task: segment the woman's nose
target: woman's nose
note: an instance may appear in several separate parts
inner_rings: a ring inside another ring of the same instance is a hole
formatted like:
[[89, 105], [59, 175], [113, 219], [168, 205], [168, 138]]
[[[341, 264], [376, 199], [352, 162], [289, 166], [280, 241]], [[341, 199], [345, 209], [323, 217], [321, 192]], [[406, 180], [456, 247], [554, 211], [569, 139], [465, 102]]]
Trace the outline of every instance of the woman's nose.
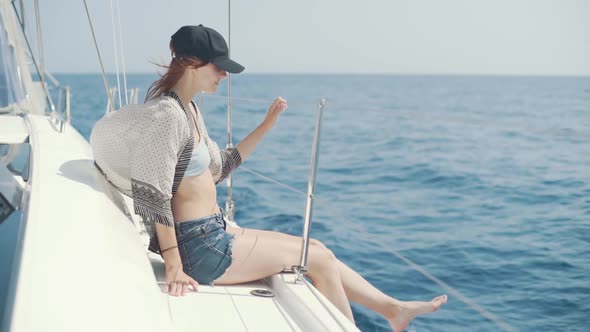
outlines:
[[221, 78], [227, 78], [227, 76], [228, 76], [226, 71], [224, 70], [220, 70], [220, 74]]

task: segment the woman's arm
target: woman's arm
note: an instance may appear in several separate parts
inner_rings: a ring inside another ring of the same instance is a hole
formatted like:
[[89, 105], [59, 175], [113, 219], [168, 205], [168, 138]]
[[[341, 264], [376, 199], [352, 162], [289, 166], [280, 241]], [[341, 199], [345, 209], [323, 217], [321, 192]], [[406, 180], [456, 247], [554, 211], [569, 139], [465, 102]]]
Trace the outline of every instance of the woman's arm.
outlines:
[[199, 119], [199, 130], [205, 137], [212, 157], [212, 161], [209, 167], [214, 178], [215, 184], [221, 182], [249, 156], [265, 134], [274, 126], [281, 112], [287, 108], [287, 102], [279, 96], [271, 105], [263, 122], [258, 127], [239, 143], [237, 147], [223, 149], [219, 149], [218, 145], [208, 137], [206, 128], [201, 116]]
[[256, 146], [262, 139], [267, 132], [275, 125], [281, 112], [287, 108], [287, 102], [282, 98], [278, 96], [270, 106], [266, 117], [262, 123], [253, 131], [237, 145], [237, 149], [241, 157], [242, 161], [246, 160]]
[[196, 291], [198, 288], [198, 282], [191, 278], [191, 277], [184, 273], [175, 232], [174, 228], [157, 223], [156, 224], [156, 230], [157, 236], [161, 250], [161, 254], [165, 262], [165, 269], [166, 285], [165, 292], [173, 296], [186, 295], [189, 289], [189, 284]]
[[271, 127], [263, 122], [253, 131], [237, 145], [237, 149], [241, 157], [242, 162], [246, 160], [252, 152], [256, 146], [262, 139], [264, 136], [272, 127]]
[[189, 284], [196, 290], [198, 283], [183, 272], [182, 264], [177, 245], [174, 220], [171, 207], [176, 167], [178, 163], [179, 151], [190, 151], [184, 147], [193, 145], [184, 113], [173, 101], [160, 103], [157, 108], [147, 115], [150, 119], [143, 121], [147, 123], [142, 129], [142, 134], [134, 145], [130, 155], [130, 174], [133, 200], [134, 204], [134, 212], [144, 219], [152, 240], [157, 237], [159, 246], [159, 250], [165, 262], [166, 270], [166, 292], [174, 296], [187, 294]]
[[173, 227], [169, 227], [158, 223], [156, 223], [156, 232], [158, 240], [159, 245], [161, 249], [161, 254], [164, 260], [166, 265], [166, 269], [170, 269], [178, 267], [178, 265], [181, 265], [181, 259], [179, 254], [177, 241], [175, 231]]

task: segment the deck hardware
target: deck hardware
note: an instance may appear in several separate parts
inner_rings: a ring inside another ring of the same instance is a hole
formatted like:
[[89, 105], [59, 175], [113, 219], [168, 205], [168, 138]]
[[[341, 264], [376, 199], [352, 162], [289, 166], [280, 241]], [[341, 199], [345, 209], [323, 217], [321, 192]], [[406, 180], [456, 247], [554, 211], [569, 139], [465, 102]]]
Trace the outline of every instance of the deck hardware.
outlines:
[[254, 289], [249, 293], [255, 296], [262, 297], [273, 297], [276, 295], [271, 290], [263, 289]]

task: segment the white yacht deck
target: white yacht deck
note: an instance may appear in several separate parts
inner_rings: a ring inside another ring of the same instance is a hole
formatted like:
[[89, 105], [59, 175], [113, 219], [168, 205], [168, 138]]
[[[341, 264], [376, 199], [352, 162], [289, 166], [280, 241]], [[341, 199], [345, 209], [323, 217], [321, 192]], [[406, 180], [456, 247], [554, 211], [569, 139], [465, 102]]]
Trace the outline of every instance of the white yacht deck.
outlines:
[[2, 120], [0, 123], [0, 143], [10, 144], [14, 144], [23, 143], [28, 136], [28, 133], [25, 122], [23, 118], [19, 116], [5, 114], [7, 115], [0, 115]]
[[[15, 300], [10, 331], [76, 331], [82, 329], [88, 331], [341, 331], [359, 331], [309, 284], [294, 282], [295, 274], [285, 273], [254, 282], [232, 286], [199, 286], [199, 290], [182, 297], [172, 297], [161, 292], [160, 287], [164, 282], [164, 265], [160, 256], [147, 252], [145, 234], [137, 217], [128, 213], [128, 206], [122, 195], [113, 189], [94, 168], [92, 154], [88, 144], [78, 132], [68, 125], [63, 133], [58, 132], [47, 116], [28, 115], [26, 119], [12, 115], [0, 115], [0, 143], [22, 143], [28, 135], [32, 147], [30, 179], [27, 184], [29, 192], [28, 211], [24, 221], [21, 265], [16, 278]], [[259, 297], [249, 293], [255, 289], [271, 290], [275, 297]]]

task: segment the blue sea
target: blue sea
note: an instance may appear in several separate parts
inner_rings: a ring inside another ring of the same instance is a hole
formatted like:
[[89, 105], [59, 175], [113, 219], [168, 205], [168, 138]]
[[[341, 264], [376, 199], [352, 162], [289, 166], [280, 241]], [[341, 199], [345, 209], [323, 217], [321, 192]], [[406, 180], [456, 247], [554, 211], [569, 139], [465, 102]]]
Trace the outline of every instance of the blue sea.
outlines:
[[[318, 100], [326, 98], [322, 125], [316, 194], [313, 213], [312, 236], [324, 242], [336, 255], [380, 289], [401, 300], [428, 300], [440, 294], [449, 293], [449, 302], [436, 313], [417, 318], [407, 330], [413, 331], [502, 331], [495, 321], [480, 314], [484, 309], [517, 331], [589, 331], [590, 319], [590, 78], [556, 77], [243, 74], [232, 77], [234, 145], [262, 121], [268, 106], [277, 95], [290, 103], [274, 129], [270, 131], [243, 166], [302, 192], [306, 192]], [[274, 230], [301, 235], [306, 196], [239, 168], [234, 174], [234, 198], [237, 210], [236, 219], [241, 226]], [[108, 100], [99, 74], [55, 75], [62, 85], [71, 85], [73, 125], [88, 139], [93, 124], [103, 115]], [[202, 111], [211, 137], [223, 146], [227, 143], [226, 125], [227, 87], [225, 82], [214, 96], [204, 96]], [[355, 321], [362, 331], [389, 331], [388, 323], [378, 315], [354, 304]], [[140, 88], [140, 101], [156, 74], [136, 74], [127, 76], [128, 86]], [[468, 305], [460, 297], [416, 271], [421, 268], [468, 299]], [[219, 185], [219, 201], [223, 207], [227, 189]], [[410, 266], [397, 255], [401, 255], [417, 265]], [[112, 85], [116, 85], [115, 75], [108, 76]]]

